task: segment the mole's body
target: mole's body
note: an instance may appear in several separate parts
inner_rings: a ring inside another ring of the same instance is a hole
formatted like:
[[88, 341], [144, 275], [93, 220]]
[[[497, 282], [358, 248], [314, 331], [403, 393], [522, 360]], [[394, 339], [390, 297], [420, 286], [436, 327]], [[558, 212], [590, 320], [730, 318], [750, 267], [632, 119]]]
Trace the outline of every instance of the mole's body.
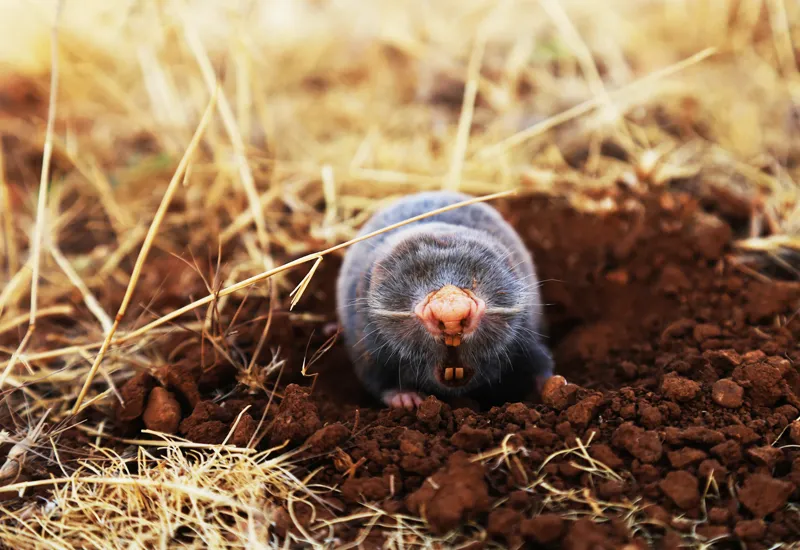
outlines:
[[[414, 406], [427, 394], [440, 397], [467, 396], [482, 402], [522, 399], [552, 375], [553, 365], [549, 352], [542, 342], [541, 304], [534, 264], [518, 235], [493, 207], [479, 202], [424, 219], [357, 243], [347, 250], [337, 286], [337, 310], [348, 350], [361, 383], [376, 397], [391, 406]], [[468, 199], [466, 195], [447, 192], [429, 192], [408, 196], [377, 213], [360, 231], [363, 235], [420, 214]]]

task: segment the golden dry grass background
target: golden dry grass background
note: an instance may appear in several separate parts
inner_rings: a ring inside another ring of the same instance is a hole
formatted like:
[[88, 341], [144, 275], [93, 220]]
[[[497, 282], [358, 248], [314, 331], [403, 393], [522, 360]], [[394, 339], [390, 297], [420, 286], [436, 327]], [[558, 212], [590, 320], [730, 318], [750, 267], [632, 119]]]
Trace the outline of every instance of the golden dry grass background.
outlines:
[[[54, 488], [52, 496], [9, 507], [0, 523], [0, 540], [10, 548], [168, 548], [180, 526], [211, 546], [265, 547], [279, 544], [270, 527], [270, 501], [286, 497], [312, 503], [330, 489], [294, 477], [290, 456], [225, 446], [210, 448], [170, 439], [167, 458], [157, 460], [148, 449], [167, 444], [152, 433], [120, 456], [109, 448], [105, 424], [82, 426], [97, 439], [80, 466], [60, 464], [57, 435], [75, 420], [69, 414], [93, 364], [100, 370], [86, 397], [87, 409], [109, 412], [118, 384], [138, 370], [164, 363], [153, 343], [165, 326], [131, 335], [132, 330], [202, 296], [175, 296], [178, 305], [122, 317], [114, 343], [98, 356], [124, 296], [106, 289], [143, 286], [133, 305], [145, 303], [162, 281], [149, 280], [146, 256], [139, 280], [130, 274], [144, 242], [154, 250], [181, 255], [188, 249], [225, 251], [212, 289], [235, 284], [286, 261], [346, 241], [379, 203], [415, 190], [454, 186], [476, 195], [514, 189], [574, 196], [577, 206], [601, 210], [610, 206], [579, 197], [578, 191], [626, 182], [631, 185], [665, 185], [674, 180], [702, 181], [747, 196], [763, 196], [764, 207], [752, 216], [778, 236], [750, 245], [764, 247], [779, 237], [789, 246], [800, 228], [798, 181], [798, 6], [781, 0], [518, 1], [172, 1], [64, 1], [58, 23], [58, 74], [51, 182], [43, 214], [39, 272], [33, 269], [40, 154], [45, 143], [55, 1], [3, 1], [0, 6], [0, 133], [4, 137], [0, 253], [0, 336], [18, 335], [0, 350], [6, 404], [20, 428], [1, 435], [15, 449], [5, 461], [5, 492], [31, 491], [31, 484], [13, 482], [27, 458], [40, 457], [63, 475], [41, 483]], [[405, 518], [407, 526], [389, 545], [435, 544], [415, 518]], [[183, 323], [213, 339], [211, 308]], [[172, 178], [172, 200], [150, 242], [146, 239]], [[32, 283], [38, 284], [36, 329], [20, 347], [29, 322]], [[324, 523], [304, 536], [320, 547], [332, 546]], [[199, 126], [203, 128], [184, 175], [176, 170]], [[237, 309], [223, 297], [215, 306], [221, 321], [230, 322]], [[380, 511], [370, 510], [354, 520], [370, 528], [382, 521]], [[598, 153], [609, 142], [628, 153], [625, 161]], [[275, 276], [277, 293], [285, 297], [293, 287]], [[48, 324], [47, 318], [67, 313], [74, 323]], [[266, 285], [256, 285], [250, 296], [267, 297]], [[25, 104], [26, 92], [42, 101]]]

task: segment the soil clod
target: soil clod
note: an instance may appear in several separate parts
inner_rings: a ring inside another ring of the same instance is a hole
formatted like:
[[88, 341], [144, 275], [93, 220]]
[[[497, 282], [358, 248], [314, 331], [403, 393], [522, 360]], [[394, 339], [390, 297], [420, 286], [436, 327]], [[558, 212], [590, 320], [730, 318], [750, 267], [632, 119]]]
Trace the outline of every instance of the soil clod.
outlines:
[[148, 429], [161, 432], [168, 434], [173, 434], [177, 433], [181, 418], [181, 409], [177, 400], [174, 395], [163, 388], [156, 387], [151, 390], [148, 400], [147, 406], [142, 417], [145, 425]]

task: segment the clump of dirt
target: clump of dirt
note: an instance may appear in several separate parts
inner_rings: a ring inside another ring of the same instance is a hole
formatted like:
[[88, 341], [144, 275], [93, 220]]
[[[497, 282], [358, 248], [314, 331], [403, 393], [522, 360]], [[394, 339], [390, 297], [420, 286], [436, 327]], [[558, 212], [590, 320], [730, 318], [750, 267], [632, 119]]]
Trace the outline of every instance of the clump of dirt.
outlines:
[[487, 512], [491, 506], [483, 466], [472, 462], [463, 451], [451, 455], [447, 461], [447, 465], [431, 477], [406, 499], [406, 505], [411, 512], [425, 518], [433, 531], [438, 534], [443, 534], [474, 518], [479, 514]]
[[148, 429], [158, 431], [169, 434], [173, 434], [177, 432], [181, 419], [181, 412], [179, 403], [173, 394], [161, 387], [156, 387], [151, 390], [149, 396], [147, 406], [142, 416], [142, 420]]
[[[388, 513], [364, 540], [366, 520], [352, 519], [333, 524], [337, 540], [379, 545], [383, 534], [396, 533], [403, 514], [422, 517], [431, 533], [442, 536], [458, 527], [447, 543], [479, 543], [485, 537], [505, 547], [619, 548], [671, 548], [710, 541], [755, 549], [800, 539], [800, 515], [792, 504], [800, 500], [800, 348], [800, 282], [772, 281], [739, 266], [729, 254], [734, 231], [725, 219], [704, 210], [695, 198], [678, 190], [641, 194], [619, 189], [602, 198], [619, 206], [602, 213], [578, 210], [561, 198], [527, 197], [499, 205], [532, 249], [540, 273], [552, 348], [560, 376], [544, 392], [543, 402], [505, 403], [483, 411], [471, 402], [443, 402], [430, 396], [415, 412], [383, 409], [360, 391], [339, 343], [314, 364], [314, 384], [298, 372], [303, 360], [291, 360], [283, 379], [290, 382], [267, 408], [267, 395], [236, 384], [236, 372], [216, 373], [212, 393], [201, 368], [184, 368], [177, 377], [168, 366], [160, 375], [137, 375], [121, 390], [127, 401], [118, 411], [118, 420], [133, 431], [149, 415], [171, 428], [180, 409], [179, 433], [195, 441], [220, 443], [239, 421], [232, 437], [238, 445], [251, 440], [301, 449], [293, 460], [313, 474], [316, 485], [333, 487], [343, 515], [373, 506]], [[328, 266], [315, 276], [319, 311], [332, 321], [333, 274]], [[309, 341], [303, 331], [291, 341], [301, 355]], [[325, 335], [315, 335], [311, 345], [321, 345]]]

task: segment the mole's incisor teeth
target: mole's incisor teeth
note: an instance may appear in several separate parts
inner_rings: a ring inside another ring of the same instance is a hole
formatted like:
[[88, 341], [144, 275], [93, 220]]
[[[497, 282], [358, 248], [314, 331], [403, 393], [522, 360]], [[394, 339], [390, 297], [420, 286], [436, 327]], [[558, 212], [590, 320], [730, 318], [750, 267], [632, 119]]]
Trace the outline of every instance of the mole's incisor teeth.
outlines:
[[455, 378], [458, 379], [462, 379], [464, 375], [464, 369], [462, 368], [456, 368], [455, 371]]
[[461, 335], [453, 335], [445, 334], [444, 339], [445, 345], [455, 347], [459, 346], [461, 342]]
[[453, 379], [454, 373], [454, 369], [452, 368], [446, 368], [444, 374], [444, 379], [448, 381]]

